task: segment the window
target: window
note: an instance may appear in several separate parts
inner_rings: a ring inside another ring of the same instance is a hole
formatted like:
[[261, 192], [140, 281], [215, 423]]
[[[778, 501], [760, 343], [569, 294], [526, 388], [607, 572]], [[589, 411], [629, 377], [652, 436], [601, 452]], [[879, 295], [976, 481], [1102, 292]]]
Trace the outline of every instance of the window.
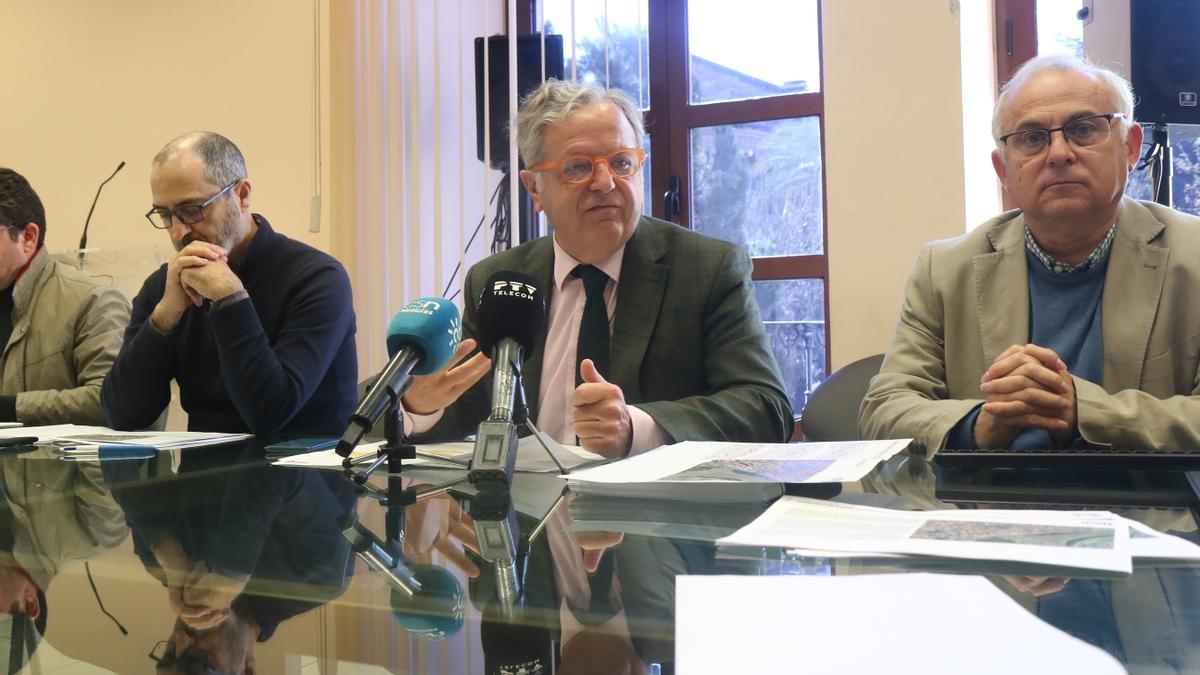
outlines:
[[828, 369], [827, 278], [819, 13], [818, 0], [742, 0], [734, 4], [723, 0], [541, 0], [545, 32], [563, 34], [568, 72], [579, 79], [606, 82], [632, 93], [646, 110], [648, 141], [646, 210], [653, 215], [746, 247], [753, 260], [756, 295], [794, 410], [798, 413]]

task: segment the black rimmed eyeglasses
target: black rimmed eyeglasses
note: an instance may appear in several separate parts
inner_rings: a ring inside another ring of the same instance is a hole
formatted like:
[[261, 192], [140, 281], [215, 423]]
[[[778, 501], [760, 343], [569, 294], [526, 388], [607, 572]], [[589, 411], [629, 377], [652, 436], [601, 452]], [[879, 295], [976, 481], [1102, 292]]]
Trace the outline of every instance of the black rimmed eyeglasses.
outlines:
[[156, 668], [165, 668], [176, 667], [186, 673], [197, 673], [205, 675], [226, 675], [213, 668], [209, 663], [206, 651], [193, 647], [186, 650], [181, 655], [176, 655], [174, 645], [168, 641], [158, 641], [148, 655], [156, 664]]
[[998, 140], [1010, 150], [1022, 156], [1029, 157], [1037, 155], [1049, 146], [1053, 133], [1061, 131], [1066, 141], [1077, 147], [1089, 147], [1102, 142], [1109, 137], [1113, 120], [1126, 117], [1122, 112], [1089, 116], [1076, 119], [1056, 128], [1034, 128], [1021, 130], [1000, 136]]
[[172, 225], [174, 219], [185, 225], [193, 225], [203, 220], [203, 210], [236, 185], [242, 179], [235, 179], [209, 198], [198, 204], [185, 204], [172, 208], [154, 207], [144, 215], [156, 229], [169, 229]]

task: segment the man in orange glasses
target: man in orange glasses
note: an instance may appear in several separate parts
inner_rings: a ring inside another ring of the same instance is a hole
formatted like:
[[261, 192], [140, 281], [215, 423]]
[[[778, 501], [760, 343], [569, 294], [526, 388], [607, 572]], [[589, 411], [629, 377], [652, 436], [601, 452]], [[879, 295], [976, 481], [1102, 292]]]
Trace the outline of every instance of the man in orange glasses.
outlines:
[[[516, 120], [519, 150], [527, 168], [519, 174], [538, 211], [544, 213], [553, 233], [484, 260], [470, 269], [465, 282], [464, 338], [477, 335], [477, 306], [484, 283], [497, 271], [517, 271], [533, 276], [549, 298], [548, 329], [523, 370], [531, 416], [545, 433], [605, 456], [620, 457], [683, 440], [786, 441], [792, 431], [792, 414], [752, 291], [750, 261], [744, 249], [643, 215], [643, 114], [626, 93], [589, 84], [549, 80], [525, 99]], [[485, 354], [479, 354], [417, 381], [403, 398], [415, 432], [431, 431], [427, 437], [460, 437], [472, 431], [488, 413], [491, 363]], [[466, 338], [452, 364], [464, 358], [476, 345]]]

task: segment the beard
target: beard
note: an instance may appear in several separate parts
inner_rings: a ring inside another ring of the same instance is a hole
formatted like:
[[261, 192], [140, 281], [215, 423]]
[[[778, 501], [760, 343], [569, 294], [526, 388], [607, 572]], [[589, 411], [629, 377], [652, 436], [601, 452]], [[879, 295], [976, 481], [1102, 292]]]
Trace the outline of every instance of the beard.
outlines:
[[205, 236], [198, 233], [194, 230], [174, 244], [176, 251], [180, 251], [192, 242], [201, 241], [219, 246], [225, 250], [227, 254], [232, 252], [233, 247], [239, 243], [243, 237], [245, 228], [243, 224], [241, 209], [231, 200], [221, 221], [215, 224], [211, 236]]

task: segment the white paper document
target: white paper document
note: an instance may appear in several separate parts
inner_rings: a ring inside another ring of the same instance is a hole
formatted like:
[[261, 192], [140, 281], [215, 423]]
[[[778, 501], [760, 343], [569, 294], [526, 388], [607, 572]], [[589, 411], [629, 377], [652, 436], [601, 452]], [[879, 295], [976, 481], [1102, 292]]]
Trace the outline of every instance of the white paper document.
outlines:
[[910, 439], [895, 440], [815, 443], [761, 443], [683, 442], [670, 445], [617, 462], [573, 473], [569, 478], [571, 483], [696, 483], [731, 482], [802, 483], [846, 482], [859, 480], [881, 462], [896, 454], [910, 443]]
[[742, 673], [886, 673], [890, 675], [1000, 675], [1046, 673], [1061, 675], [1118, 675], [1127, 670], [1107, 652], [1070, 635], [1031, 614], [983, 577], [928, 574], [886, 574], [836, 577], [808, 576], [680, 576], [676, 578], [675, 647], [677, 673], [691, 675]]
[[150, 445], [160, 449], [177, 449], [221, 445], [250, 438], [252, 434], [236, 433], [145, 431], [119, 431], [100, 426], [64, 424], [62, 425], [30, 426], [0, 429], [0, 437], [25, 436], [36, 436], [40, 443], [93, 445], [108, 444]]
[[1103, 511], [966, 510], [903, 511], [786, 496], [775, 502], [762, 516], [735, 533], [718, 541], [721, 546], [761, 546], [868, 554], [886, 553], [1017, 562], [1128, 574], [1132, 571], [1128, 525], [1116, 515]]

